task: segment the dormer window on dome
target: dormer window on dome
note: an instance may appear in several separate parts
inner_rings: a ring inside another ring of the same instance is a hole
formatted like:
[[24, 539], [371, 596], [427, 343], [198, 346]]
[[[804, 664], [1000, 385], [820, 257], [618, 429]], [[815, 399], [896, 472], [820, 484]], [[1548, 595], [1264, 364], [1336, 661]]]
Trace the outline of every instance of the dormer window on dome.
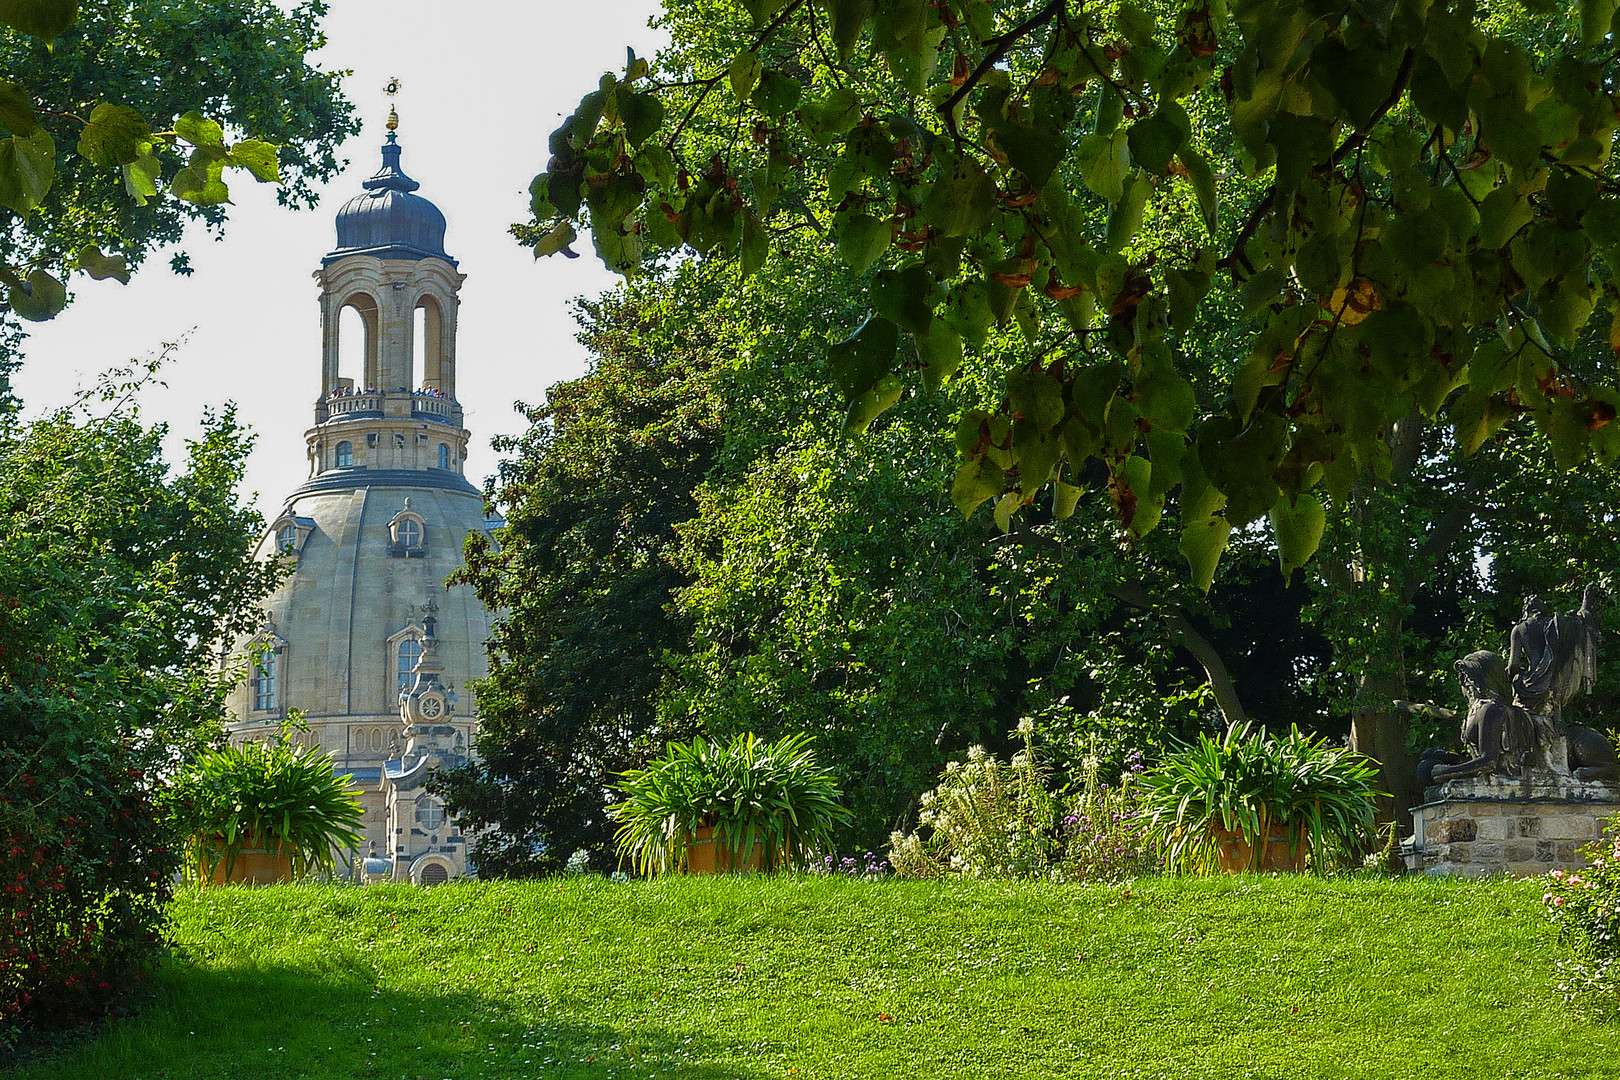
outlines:
[[295, 561], [316, 524], [313, 518], [298, 516], [285, 512], [271, 525], [273, 553], [279, 556], [291, 558]]
[[389, 555], [398, 558], [422, 558], [427, 552], [425, 519], [411, 507], [411, 500], [407, 497], [403, 509], [389, 521]]

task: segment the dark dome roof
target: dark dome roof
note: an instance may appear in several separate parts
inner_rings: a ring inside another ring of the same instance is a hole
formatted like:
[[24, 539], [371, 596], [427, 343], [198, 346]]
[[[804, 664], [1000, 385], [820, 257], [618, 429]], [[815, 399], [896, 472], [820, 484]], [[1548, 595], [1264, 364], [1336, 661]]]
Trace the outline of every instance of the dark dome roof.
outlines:
[[323, 259], [324, 265], [353, 254], [367, 254], [381, 258], [414, 259], [437, 257], [455, 263], [444, 251], [445, 219], [441, 211], [428, 200], [412, 194], [420, 185], [399, 169], [400, 148], [391, 132], [382, 149], [383, 165], [375, 175], [364, 182], [364, 191], [346, 202], [336, 216], [337, 247]]

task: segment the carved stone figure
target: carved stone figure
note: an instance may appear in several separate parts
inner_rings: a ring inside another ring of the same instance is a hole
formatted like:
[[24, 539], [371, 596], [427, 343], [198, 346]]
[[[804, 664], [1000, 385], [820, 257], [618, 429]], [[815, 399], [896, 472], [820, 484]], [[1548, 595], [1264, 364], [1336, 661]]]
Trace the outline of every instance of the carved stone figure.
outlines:
[[[1459, 684], [1469, 705], [1462, 725], [1462, 739], [1472, 752], [1471, 757], [1436, 749], [1427, 750], [1420, 761], [1419, 774], [1424, 786], [1444, 780], [1495, 773], [1517, 776], [1537, 747], [1536, 728], [1527, 711], [1511, 702], [1508, 671], [1498, 653], [1480, 650], [1455, 663]], [[1455, 711], [1429, 708], [1425, 711], [1442, 719], [1455, 718]]]
[[[1567, 614], [1549, 614], [1538, 595], [1525, 597], [1523, 618], [1511, 631], [1509, 658], [1505, 664], [1498, 653], [1483, 650], [1472, 653], [1455, 664], [1468, 707], [1462, 719], [1462, 738], [1471, 753], [1465, 755], [1434, 749], [1424, 752], [1418, 773], [1422, 784], [1493, 774], [1518, 778], [1528, 769], [1589, 781], [1620, 780], [1620, 765], [1614, 745], [1602, 731], [1562, 721], [1562, 710], [1582, 691], [1591, 689], [1596, 677], [1596, 657], [1600, 636], [1598, 609], [1600, 594], [1595, 584], [1585, 588], [1581, 609]], [[1456, 711], [1398, 701], [1397, 708], [1420, 712], [1442, 720], [1457, 719]]]
[[1539, 596], [1533, 594], [1525, 598], [1523, 619], [1511, 631], [1508, 673], [1516, 702], [1531, 714], [1544, 719], [1550, 737], [1560, 733], [1563, 709], [1581, 690], [1590, 690], [1596, 678], [1596, 658], [1600, 637], [1598, 610], [1599, 592], [1596, 584], [1587, 585], [1580, 610], [1564, 614], [1548, 614]]

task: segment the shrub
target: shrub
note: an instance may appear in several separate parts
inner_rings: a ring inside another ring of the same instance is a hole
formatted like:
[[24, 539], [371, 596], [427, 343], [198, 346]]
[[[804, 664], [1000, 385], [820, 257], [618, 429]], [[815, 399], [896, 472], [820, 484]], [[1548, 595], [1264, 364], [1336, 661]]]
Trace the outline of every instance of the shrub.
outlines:
[[746, 866], [758, 850], [762, 870], [809, 864], [816, 849], [827, 844], [833, 827], [849, 818], [849, 811], [838, 803], [841, 793], [830, 771], [816, 764], [809, 736], [799, 732], [769, 744], [746, 732], [724, 744], [701, 738], [688, 743], [670, 743], [664, 755], [642, 768], [626, 772], [615, 788], [624, 799], [608, 812], [619, 825], [615, 838], [619, 853], [645, 875], [687, 867], [689, 845], [698, 829], [711, 827], [717, 849], [735, 853], [737, 863]]
[[1117, 880], [1155, 871], [1159, 865], [1155, 846], [1149, 841], [1139, 817], [1139, 790], [1135, 781], [1144, 769], [1141, 752], [1133, 750], [1125, 755], [1123, 776], [1112, 786], [1099, 777], [1100, 761], [1091, 754], [1082, 759], [1083, 774], [1076, 791], [1067, 797], [1060, 826], [1059, 856], [1051, 876], [1067, 880]]
[[1300, 732], [1295, 726], [1281, 739], [1246, 724], [1230, 726], [1219, 741], [1201, 733], [1197, 742], [1166, 757], [1159, 767], [1142, 775], [1141, 815], [1149, 837], [1162, 848], [1167, 867], [1179, 871], [1210, 872], [1218, 868], [1220, 842], [1234, 834], [1250, 846], [1250, 869], [1257, 869], [1271, 837], [1284, 836], [1292, 852], [1305, 848], [1318, 873], [1351, 857], [1372, 833], [1376, 767], [1361, 754]]
[[1555, 870], [1547, 877], [1543, 903], [1548, 916], [1557, 926], [1560, 940], [1571, 948], [1574, 958], [1558, 962], [1559, 988], [1567, 1000], [1596, 996], [1608, 997], [1613, 1004], [1620, 1004], [1620, 816], [1608, 826], [1605, 838], [1585, 847], [1582, 853], [1592, 861], [1590, 867], [1574, 872]]
[[228, 877], [243, 846], [255, 841], [272, 850], [279, 849], [291, 858], [295, 877], [335, 869], [334, 851], [357, 846], [361, 841], [362, 808], [349, 790], [350, 776], [335, 774], [330, 755], [310, 747], [295, 747], [283, 731], [283, 738], [208, 751], [179, 774], [166, 797], [187, 839], [185, 865], [188, 877], [207, 882], [221, 865]]
[[26, 756], [13, 747], [0, 748], [0, 991], [0, 1047], [15, 1042], [23, 1029], [48, 1030], [82, 1025], [111, 1011], [156, 964], [163, 949], [164, 913], [179, 860], [143, 780], [121, 745], [103, 743], [67, 748], [73, 771], [54, 772], [55, 755]]
[[917, 877], [943, 876], [1048, 878], [1056, 880], [1108, 880], [1150, 870], [1154, 861], [1134, 820], [1129, 785], [1109, 785], [1099, 779], [1100, 761], [1093, 755], [1086, 757], [1086, 772], [1073, 793], [1054, 792], [1050, 769], [1036, 757], [1033, 742], [1034, 723], [1026, 717], [1017, 728], [1026, 746], [1005, 764], [977, 745], [969, 749], [965, 762], [949, 762], [937, 788], [922, 795], [918, 833], [892, 835], [889, 860], [898, 874]]
[[[163, 953], [166, 903], [179, 861], [180, 837], [152, 801], [157, 778], [217, 733], [231, 674], [219, 668], [219, 646], [255, 626], [253, 608], [274, 586], [281, 568], [252, 560], [249, 551], [264, 522], [235, 499], [249, 441], [228, 413], [208, 420], [183, 472], [174, 472], [162, 457], [163, 429], [142, 426], [131, 405], [93, 406], [89, 398], [27, 426], [0, 423], [0, 1049], [33, 1030], [71, 1028], [94, 1022], [122, 1006]], [[100, 401], [126, 400], [140, 384], [105, 380]]]

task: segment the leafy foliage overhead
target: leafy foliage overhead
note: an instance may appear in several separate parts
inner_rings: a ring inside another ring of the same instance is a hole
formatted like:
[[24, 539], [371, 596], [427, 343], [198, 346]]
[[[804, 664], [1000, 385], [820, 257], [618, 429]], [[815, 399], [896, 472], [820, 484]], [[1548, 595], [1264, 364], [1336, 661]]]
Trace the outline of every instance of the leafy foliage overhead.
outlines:
[[[184, 223], [194, 217], [219, 227], [230, 198], [229, 169], [281, 187], [282, 202], [312, 203], [310, 182], [336, 173], [335, 147], [354, 127], [334, 74], [311, 68], [305, 55], [325, 42], [317, 23], [326, 6], [314, 0], [283, 10], [265, 0], [172, 0], [158, 5], [122, 0], [0, 0], [0, 279], [5, 307], [24, 321], [50, 320], [67, 305], [69, 274], [124, 281], [151, 247], [178, 240]], [[188, 273], [183, 255], [175, 269]]]
[[[1079, 469], [1100, 458], [1119, 521], [1135, 537], [1155, 529], [1169, 506], [1192, 577], [1206, 589], [1233, 530], [1268, 518], [1285, 571], [1308, 561], [1360, 475], [1389, 476], [1391, 425], [1416, 414], [1448, 423], [1470, 455], [1514, 416], [1531, 416], [1563, 468], [1620, 455], [1620, 392], [1606, 379], [1620, 330], [1611, 268], [1620, 254], [1620, 194], [1613, 183], [1612, 1], [1588, 0], [1546, 24], [1565, 39], [1536, 53], [1503, 27], [1511, 11], [1460, 0], [1191, 0], [1183, 5], [971, 0], [759, 0], [705, 4], [669, 2], [665, 20], [678, 43], [659, 72], [632, 54], [622, 76], [607, 75], [550, 138], [550, 162], [531, 187], [534, 221], [517, 231], [541, 254], [566, 251], [586, 224], [599, 258], [625, 275], [679, 248], [736, 257], [745, 276], [768, 266], [782, 230], [813, 229], [854, 269], [872, 268], [867, 319], [827, 350], [827, 366], [847, 405], [846, 432], [862, 431], [917, 383], [929, 389], [952, 377], [998, 325], [1019, 327], [1028, 348], [998, 407], [962, 416], [954, 499], [964, 514], [991, 500], [1001, 526], [1050, 486], [1059, 516], [1073, 512]], [[1235, 310], [1250, 328], [1243, 351], [1225, 366], [1219, 405], [1200, 410], [1188, 353]], [[1589, 326], [1605, 345], [1598, 369], [1576, 375], [1569, 358]], [[1197, 224], [1166, 239], [1144, 223], [1180, 217]]]

